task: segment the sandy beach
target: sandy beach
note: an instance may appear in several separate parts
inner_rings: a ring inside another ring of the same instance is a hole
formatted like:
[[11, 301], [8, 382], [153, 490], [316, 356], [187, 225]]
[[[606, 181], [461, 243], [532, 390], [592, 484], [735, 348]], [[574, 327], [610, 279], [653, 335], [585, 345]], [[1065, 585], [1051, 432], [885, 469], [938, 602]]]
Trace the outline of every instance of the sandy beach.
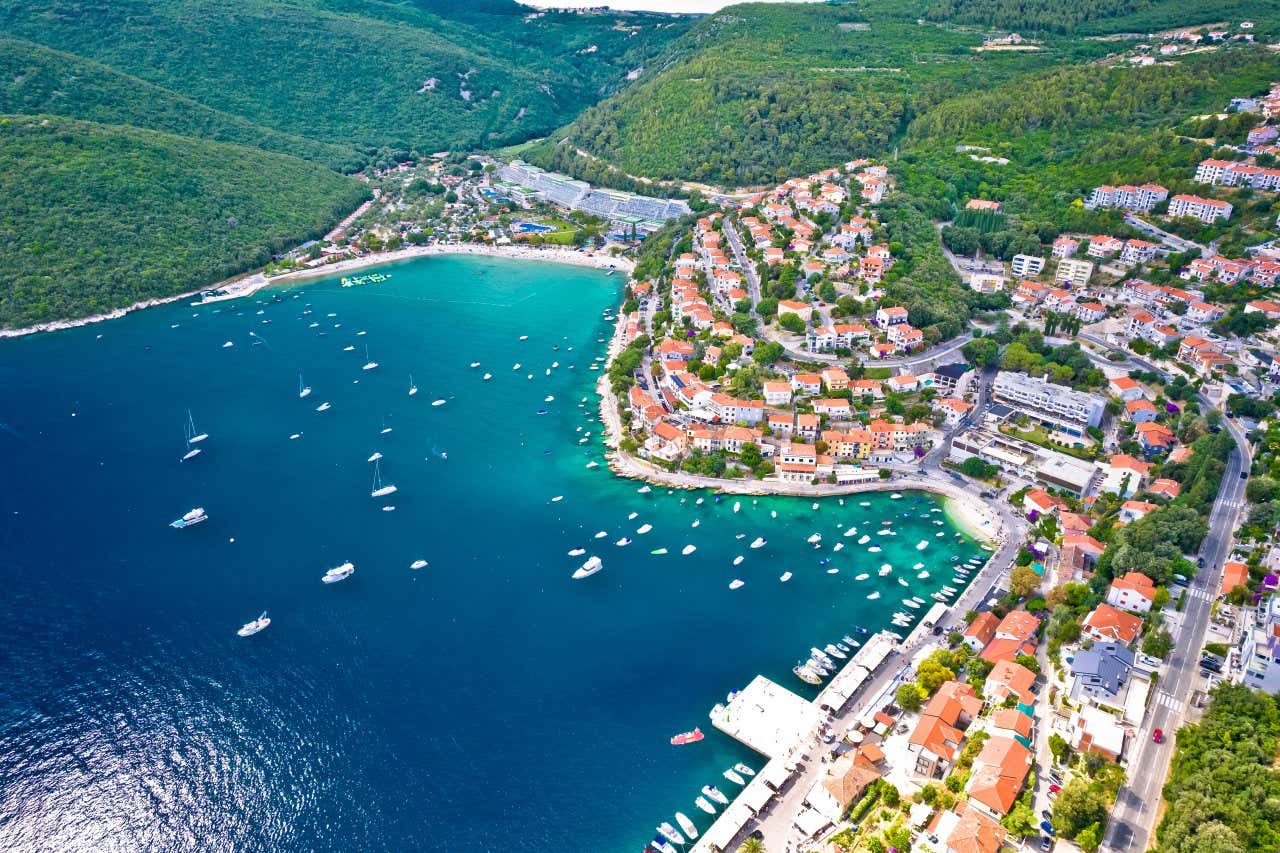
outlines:
[[196, 297], [205, 292], [215, 290], [222, 292], [218, 295], [200, 299], [198, 304], [236, 299], [250, 296], [263, 288], [283, 282], [328, 277], [390, 263], [422, 257], [465, 254], [558, 263], [630, 272], [635, 265], [630, 259], [560, 247], [540, 249], [527, 246], [460, 243], [409, 247], [269, 277], [260, 272], [240, 275], [212, 285], [166, 297], [147, 300], [108, 312], [81, 318], [53, 321], [17, 329], [0, 329], [0, 339], [68, 329], [120, 318], [131, 312]]

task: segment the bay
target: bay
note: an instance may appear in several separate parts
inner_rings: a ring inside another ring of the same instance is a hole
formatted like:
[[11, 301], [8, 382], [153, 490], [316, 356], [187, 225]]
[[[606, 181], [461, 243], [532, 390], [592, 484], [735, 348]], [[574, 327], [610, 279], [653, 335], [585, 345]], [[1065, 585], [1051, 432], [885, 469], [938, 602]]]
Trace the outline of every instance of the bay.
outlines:
[[[0, 648], [0, 846], [51, 849], [637, 850], [677, 809], [707, 828], [693, 801], [703, 783], [734, 793], [719, 773], [738, 760], [759, 768], [763, 760], [710, 728], [707, 710], [760, 672], [809, 697], [790, 667], [856, 626], [882, 628], [905, 594], [927, 597], [950, 579], [951, 560], [981, 553], [957, 537], [931, 495], [835, 499], [734, 498], [656, 488], [646, 495], [605, 467], [590, 365], [603, 351], [622, 281], [591, 269], [473, 257], [438, 257], [378, 268], [390, 281], [347, 289], [328, 279], [198, 308], [172, 304], [104, 324], [0, 343], [0, 575], [9, 641]], [[604, 571], [584, 581], [570, 581], [579, 547], [604, 559]], [[181, 463], [188, 409], [206, 439], [197, 458]], [[239, 639], [234, 630], [266, 609], [273, 623], [256, 637]], [[207, 509], [209, 521], [181, 531], [167, 524], [196, 505]], [[395, 494], [371, 499], [373, 452]], [[319, 583], [325, 570], [351, 560], [356, 574], [335, 586]], [[668, 738], [700, 725], [704, 742], [676, 749]], [[841, 534], [850, 524], [879, 542], [880, 554]], [[924, 581], [910, 568], [919, 560], [932, 572]], [[313, 392], [298, 399], [299, 371]]]

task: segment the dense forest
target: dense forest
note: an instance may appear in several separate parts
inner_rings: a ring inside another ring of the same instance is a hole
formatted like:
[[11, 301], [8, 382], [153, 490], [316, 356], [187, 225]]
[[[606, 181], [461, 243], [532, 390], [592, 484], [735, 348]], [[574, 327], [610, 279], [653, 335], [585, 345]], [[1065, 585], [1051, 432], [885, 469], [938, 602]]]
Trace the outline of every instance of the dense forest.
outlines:
[[1280, 706], [1274, 696], [1254, 692], [1243, 686], [1223, 684], [1216, 688], [1208, 711], [1200, 721], [1178, 730], [1176, 751], [1164, 791], [1167, 808], [1157, 831], [1157, 850], [1162, 853], [1270, 853], [1280, 848], [1280, 774], [1275, 765], [1280, 745]]
[[4, 186], [4, 214], [0, 221], [0, 268], [5, 286], [0, 289], [0, 327], [13, 327], [107, 311], [141, 300], [172, 295], [264, 264], [277, 251], [318, 235], [368, 193], [361, 182], [293, 157], [225, 143], [208, 142], [127, 127], [102, 125], [51, 116], [0, 116], [0, 186]]
[[1273, 0], [1099, 0], [1077, 0], [1068, 4], [1051, 0], [929, 0], [924, 14], [932, 20], [981, 25], [1034, 32], [1097, 34], [1131, 32], [1143, 33], [1170, 28], [1199, 26], [1227, 21], [1263, 17], [1273, 20], [1280, 8]]
[[1055, 59], [1044, 53], [977, 53], [982, 37], [917, 23], [909, 11], [880, 3], [867, 6], [785, 4], [734, 6], [699, 22], [668, 49], [652, 72], [616, 96], [586, 110], [579, 119], [524, 157], [543, 166], [582, 172], [588, 166], [573, 150], [580, 147], [626, 173], [662, 179], [684, 179], [731, 186], [765, 183], [857, 156], [884, 152], [915, 112], [955, 92], [986, 88], [1020, 72], [1049, 65]]
[[[604, 92], [622, 85], [626, 75], [686, 28], [685, 19], [660, 16], [626, 16], [550, 14], [530, 18], [530, 10], [513, 2], [488, 4], [472, 11], [464, 4], [401, 4], [361, 0], [333, 3], [322, 0], [220, 0], [128, 0], [106, 4], [73, 0], [0, 0], [0, 32], [91, 59], [219, 110], [283, 132], [332, 143], [425, 150], [503, 144], [544, 133], [570, 119]], [[446, 6], [464, 7], [455, 16]]]

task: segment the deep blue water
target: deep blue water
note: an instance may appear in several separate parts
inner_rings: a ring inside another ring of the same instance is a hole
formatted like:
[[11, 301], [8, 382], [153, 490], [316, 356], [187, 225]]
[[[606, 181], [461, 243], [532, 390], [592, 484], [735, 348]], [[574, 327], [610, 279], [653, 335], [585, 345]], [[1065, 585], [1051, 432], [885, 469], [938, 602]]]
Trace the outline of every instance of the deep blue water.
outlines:
[[[817, 511], [798, 499], [716, 500], [706, 493], [637, 493], [638, 484], [585, 465], [601, 458], [591, 371], [622, 281], [580, 268], [476, 258], [433, 258], [391, 267], [392, 281], [357, 289], [323, 281], [202, 308], [175, 305], [76, 330], [0, 343], [0, 577], [7, 641], [0, 648], [0, 847], [54, 850], [637, 850], [678, 809], [706, 826], [692, 799], [734, 761], [762, 762], [708, 726], [707, 710], [760, 671], [809, 696], [789, 668], [813, 646], [833, 641], [856, 624], [880, 628], [908, 591], [925, 597], [951, 579], [949, 557], [978, 552], [955, 538], [930, 497], [825, 500]], [[186, 410], [210, 436], [200, 457], [181, 464]], [[579, 545], [605, 558], [605, 571], [582, 583], [569, 580]], [[371, 500], [369, 455], [378, 450], [396, 495]], [[881, 541], [885, 553], [870, 554], [840, 534], [850, 523]], [[209, 522], [178, 532], [167, 523], [195, 505], [208, 509]], [[234, 631], [265, 608], [274, 622], [263, 634], [240, 640]], [[345, 559], [357, 564], [352, 579], [327, 587], [318, 578]], [[709, 737], [679, 750], [667, 738], [700, 724]], [[894, 520], [895, 537], [875, 537], [882, 520]], [[933, 572], [925, 581], [909, 569], [919, 559]], [[297, 399], [299, 369], [314, 393]], [[825, 535], [821, 551], [804, 542], [813, 531]], [[769, 538], [765, 549], [747, 549], [756, 534]], [[365, 373], [365, 343], [379, 368]], [[410, 372], [422, 391], [408, 396]]]

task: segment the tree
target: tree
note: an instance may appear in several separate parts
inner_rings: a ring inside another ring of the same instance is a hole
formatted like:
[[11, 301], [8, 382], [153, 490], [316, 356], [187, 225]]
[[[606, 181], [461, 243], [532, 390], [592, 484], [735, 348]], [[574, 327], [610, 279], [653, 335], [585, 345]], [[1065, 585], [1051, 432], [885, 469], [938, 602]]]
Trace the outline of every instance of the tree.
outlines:
[[1048, 744], [1055, 761], [1059, 764], [1065, 765], [1069, 763], [1072, 753], [1072, 749], [1068, 741], [1055, 732], [1054, 732], [1050, 734]]
[[1143, 653], [1154, 657], [1164, 659], [1173, 649], [1173, 638], [1168, 630], [1162, 626], [1150, 632], [1144, 637], [1141, 648]]
[[919, 685], [929, 696], [935, 693], [942, 684], [955, 678], [955, 672], [932, 659], [927, 659], [918, 666], [917, 677]]
[[784, 354], [784, 349], [780, 343], [772, 341], [765, 341], [757, 344], [753, 352], [752, 357], [755, 362], [762, 365], [767, 365], [772, 364], [780, 359]]
[[804, 332], [806, 328], [805, 322], [796, 314], [790, 312], [786, 312], [779, 316], [777, 323], [779, 327], [796, 334], [800, 334]]
[[895, 703], [904, 710], [912, 712], [920, 711], [925, 696], [924, 691], [914, 683], [908, 682], [900, 685], [895, 693]]
[[1092, 825], [1082, 830], [1076, 835], [1074, 839], [1079, 847], [1086, 853], [1093, 853], [1098, 849], [1100, 842], [1097, 829]]
[[1010, 585], [1011, 591], [1021, 598], [1026, 598], [1030, 596], [1040, 588], [1042, 578], [1030, 565], [1018, 565], [1013, 568], [1010, 578]]
[[985, 479], [992, 476], [997, 469], [992, 465], [976, 457], [969, 457], [959, 464], [960, 471], [966, 475], [978, 479]]
[[766, 853], [765, 845], [761, 839], [753, 836], [748, 838], [739, 848], [739, 853]]
[[1020, 654], [1015, 657], [1015, 663], [1038, 675], [1040, 671], [1040, 666], [1038, 660], [1032, 655]]
[[1011, 833], [1017, 836], [1025, 837], [1036, 833], [1039, 824], [1031, 807], [1019, 800], [1001, 821], [1001, 825]]
[[1072, 839], [1083, 830], [1093, 824], [1102, 824], [1106, 820], [1110, 805], [1104, 793], [1093, 788], [1088, 781], [1082, 778], [1076, 778], [1067, 782], [1060, 792], [1052, 810], [1052, 824], [1060, 835]]

